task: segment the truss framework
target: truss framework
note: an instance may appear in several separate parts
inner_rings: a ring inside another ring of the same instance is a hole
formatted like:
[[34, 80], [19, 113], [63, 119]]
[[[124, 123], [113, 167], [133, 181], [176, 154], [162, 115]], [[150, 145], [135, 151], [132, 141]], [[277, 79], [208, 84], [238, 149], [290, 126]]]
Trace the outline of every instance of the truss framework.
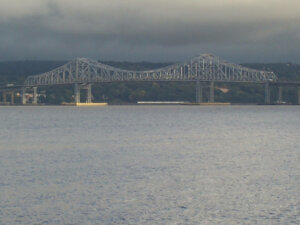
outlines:
[[274, 82], [278, 80], [277, 76], [273, 72], [250, 69], [236, 64], [231, 63], [209, 54], [204, 54], [199, 56], [198, 56], [184, 62], [153, 70], [143, 71], [133, 71], [120, 69], [100, 63], [94, 60], [85, 58], [78, 58], [69, 62], [66, 64], [51, 71], [37, 75], [29, 76], [25, 81], [24, 86], [28, 87], [48, 85], [87, 83], [115, 82], [126, 81], [209, 81], [232, 82], [244, 82], [257, 83]]

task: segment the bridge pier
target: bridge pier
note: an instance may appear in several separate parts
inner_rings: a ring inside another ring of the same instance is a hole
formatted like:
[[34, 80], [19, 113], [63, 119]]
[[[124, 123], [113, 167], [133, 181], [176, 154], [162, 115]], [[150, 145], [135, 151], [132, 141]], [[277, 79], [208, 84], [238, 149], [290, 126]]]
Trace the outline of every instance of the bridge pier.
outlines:
[[37, 94], [37, 87], [33, 87], [33, 97], [32, 104], [37, 104], [38, 103]]
[[270, 104], [271, 100], [270, 102], [270, 86], [269, 82], [266, 82], [265, 85], [265, 104]]
[[2, 93], [3, 99], [3, 103], [6, 104], [7, 100], [7, 93], [5, 92]]
[[278, 89], [278, 103], [282, 103], [283, 102], [282, 93], [282, 86], [279, 86]]
[[89, 83], [89, 84], [84, 85], [76, 83], [74, 86], [74, 97], [75, 103], [80, 103], [80, 93], [81, 89], [85, 89], [87, 90], [86, 101], [87, 103], [91, 103], [92, 101], [92, 84]]
[[214, 82], [213, 80], [210, 84], [210, 92], [209, 101], [210, 103], [214, 103]]
[[196, 82], [196, 103], [202, 103], [203, 101], [203, 91], [202, 84], [198, 79]]
[[86, 88], [87, 90], [87, 103], [92, 103], [92, 85], [91, 84], [87, 84]]
[[23, 87], [21, 93], [21, 102], [24, 106], [27, 102], [26, 95], [26, 87]]
[[80, 84], [75, 83], [74, 88], [74, 97], [75, 103], [80, 103]]
[[13, 90], [12, 92], [10, 92], [11, 97], [10, 101], [11, 105], [14, 105], [14, 94], [15, 94]]
[[[3, 104], [6, 104], [11, 103], [9, 104], [14, 105], [15, 101], [14, 101], [15, 99], [14, 98], [15, 92], [13, 91], [4, 91], [2, 94], [2, 100]], [[7, 96], [11, 96], [10, 97], [8, 102]]]

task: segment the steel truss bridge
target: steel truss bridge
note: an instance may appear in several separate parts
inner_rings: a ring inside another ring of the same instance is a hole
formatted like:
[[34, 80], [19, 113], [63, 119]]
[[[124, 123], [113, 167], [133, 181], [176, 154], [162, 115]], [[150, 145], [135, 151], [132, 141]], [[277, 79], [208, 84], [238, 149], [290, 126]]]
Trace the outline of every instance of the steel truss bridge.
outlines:
[[272, 72], [260, 71], [247, 68], [227, 62], [211, 55], [205, 54], [187, 61], [165, 67], [160, 69], [145, 71], [134, 71], [124, 70], [112, 67], [87, 58], [78, 58], [69, 62], [66, 64], [49, 72], [38, 75], [28, 77], [23, 85], [30, 87], [31, 86], [53, 85], [64, 84], [87, 83], [107, 82], [138, 81], [211, 81], [247, 82], [261, 83], [268, 81], [276, 81], [277, 79], [276, 75]]
[[121, 69], [110, 66], [91, 59], [83, 58], [77, 58], [51, 71], [40, 74], [27, 77], [22, 87], [22, 103], [26, 104], [25, 92], [29, 88], [33, 88], [33, 103], [37, 103], [37, 87], [55, 85], [59, 85], [74, 84], [75, 102], [80, 102], [80, 89], [87, 89], [87, 102], [92, 102], [91, 88], [91, 84], [96, 83], [111, 82], [166, 81], [191, 81], [196, 83], [196, 102], [202, 102], [202, 83], [210, 82], [210, 102], [214, 102], [214, 82], [234, 82], [261, 83], [265, 83], [265, 102], [270, 104], [270, 84], [278, 82], [277, 76], [272, 71], [264, 71], [252, 69], [228, 62], [210, 54], [204, 54], [186, 61], [158, 69], [143, 71], [134, 71]]

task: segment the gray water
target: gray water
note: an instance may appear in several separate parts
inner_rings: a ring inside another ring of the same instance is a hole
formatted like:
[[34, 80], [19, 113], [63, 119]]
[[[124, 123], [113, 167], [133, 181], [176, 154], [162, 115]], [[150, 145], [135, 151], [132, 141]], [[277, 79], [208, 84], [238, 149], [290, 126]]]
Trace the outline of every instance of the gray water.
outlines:
[[293, 106], [114, 106], [90, 108], [60, 107], [0, 107], [0, 224], [152, 224], [300, 224], [300, 107]]

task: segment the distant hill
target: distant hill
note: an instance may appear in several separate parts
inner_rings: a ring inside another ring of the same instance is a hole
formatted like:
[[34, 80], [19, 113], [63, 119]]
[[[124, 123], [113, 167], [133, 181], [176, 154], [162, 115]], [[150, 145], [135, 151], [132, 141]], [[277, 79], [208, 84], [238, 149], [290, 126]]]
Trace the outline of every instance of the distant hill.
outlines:
[[[133, 103], [137, 101], [194, 101], [195, 97], [195, 84], [188, 82], [146, 82], [144, 83], [117, 83], [95, 84], [93, 90], [94, 101], [107, 101], [111, 103]], [[66, 63], [66, 61], [14, 61], [9, 62], [0, 62], [0, 84], [15, 83], [23, 83], [27, 76], [46, 72], [51, 70]], [[264, 90], [262, 85], [246, 84], [221, 84], [216, 84], [216, 91], [215, 95], [216, 101], [224, 102], [243, 103], [262, 103], [264, 99]], [[300, 81], [300, 65], [289, 63], [247, 63], [242, 66], [262, 70], [272, 71], [283, 81]], [[44, 94], [40, 101], [51, 104], [57, 104], [66, 101], [72, 101], [73, 87], [67, 86], [63, 88], [54, 86], [55, 87], [46, 87], [42, 90]], [[119, 68], [131, 70], [145, 70], [161, 68], [173, 63], [130, 62], [118, 62], [108, 61], [103, 63]], [[295, 88], [286, 88], [283, 93], [285, 101], [297, 103], [297, 96]], [[277, 94], [276, 90], [272, 90], [272, 100], [276, 102]], [[204, 99], [208, 100], [208, 94], [204, 91]]]
[[0, 62], [0, 83], [14, 82], [21, 83], [25, 80], [27, 76], [41, 73], [46, 72], [53, 69], [66, 63], [66, 61], [11, 61], [7, 62]]

